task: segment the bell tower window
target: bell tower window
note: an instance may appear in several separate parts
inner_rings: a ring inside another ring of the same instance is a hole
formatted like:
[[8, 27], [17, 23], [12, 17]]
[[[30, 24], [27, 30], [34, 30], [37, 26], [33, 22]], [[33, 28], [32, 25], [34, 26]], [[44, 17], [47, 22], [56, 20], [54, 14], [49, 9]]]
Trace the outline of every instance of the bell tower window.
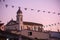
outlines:
[[21, 20], [22, 22], [22, 18], [21, 16]]

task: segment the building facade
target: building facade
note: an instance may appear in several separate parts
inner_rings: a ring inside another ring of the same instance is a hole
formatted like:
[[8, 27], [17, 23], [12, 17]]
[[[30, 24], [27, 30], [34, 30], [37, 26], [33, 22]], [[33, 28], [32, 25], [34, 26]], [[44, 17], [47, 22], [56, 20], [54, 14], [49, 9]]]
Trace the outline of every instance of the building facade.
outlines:
[[[7, 33], [6, 32], [5, 33], [3, 32], [2, 33], [0, 32], [0, 34], [2, 34], [2, 35], [0, 35], [0, 37], [3, 36], [3, 38], [5, 39], [5, 37], [8, 38], [10, 40], [11, 39], [11, 40], [60, 40], [60, 33], [58, 32], [58, 34], [53, 32], [51, 33], [50, 31], [47, 31], [45, 32], [45, 31], [43, 31], [43, 25], [38, 23], [34, 23], [34, 22], [26, 22], [26, 21], [23, 21], [23, 14], [20, 8], [20, 6], [17, 12], [17, 15], [16, 15], [16, 21], [12, 19], [6, 24], [6, 26], [5, 26], [5, 31], [7, 31]], [[59, 35], [55, 37], [55, 35]], [[0, 27], [1, 30], [2, 26]], [[15, 34], [15, 35], [12, 35], [12, 34]], [[5, 35], [5, 37], [3, 35]], [[11, 36], [12, 38], [10, 38]], [[1, 24], [1, 25], [3, 25]], [[56, 34], [54, 35], [54, 34]], [[18, 35], [16, 36], [16, 35]], [[9, 32], [9, 33], [8, 33]], [[4, 34], [3, 33], [4, 33]], [[10, 34], [11, 33], [11, 34]], [[7, 35], [8, 35], [8, 36]], [[16, 39], [15, 39], [16, 38]]]
[[21, 10], [20, 11], [20, 6], [17, 12], [16, 19], [16, 21], [12, 20], [14, 19], [11, 20], [7, 23], [5, 29], [6, 27], [6, 31], [7, 29], [12, 30], [25, 30], [25, 29], [38, 31], [42, 31], [43, 30], [42, 26], [43, 28], [43, 25], [38, 23], [30, 22], [23, 21], [23, 14]]

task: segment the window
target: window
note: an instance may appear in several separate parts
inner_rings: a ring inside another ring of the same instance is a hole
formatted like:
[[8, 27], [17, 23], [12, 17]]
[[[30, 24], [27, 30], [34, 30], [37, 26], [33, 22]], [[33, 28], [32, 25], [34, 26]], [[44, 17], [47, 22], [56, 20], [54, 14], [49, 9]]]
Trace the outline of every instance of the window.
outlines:
[[34, 30], [36, 31], [36, 26], [34, 26]]
[[30, 28], [31, 27], [27, 26], [27, 29], [30, 30]]
[[31, 36], [32, 34], [32, 32], [28, 32], [28, 35]]
[[22, 31], [22, 27], [21, 25], [21, 29]]
[[22, 18], [21, 16], [21, 20], [22, 22]]

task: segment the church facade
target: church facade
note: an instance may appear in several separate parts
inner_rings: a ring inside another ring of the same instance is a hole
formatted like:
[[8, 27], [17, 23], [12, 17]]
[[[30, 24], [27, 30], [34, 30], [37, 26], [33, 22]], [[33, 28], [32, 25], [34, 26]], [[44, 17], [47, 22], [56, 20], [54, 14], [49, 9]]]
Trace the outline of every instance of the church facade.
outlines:
[[8, 30], [25, 30], [25, 29], [29, 30], [42, 31], [43, 29], [43, 25], [38, 23], [30, 22], [23, 21], [23, 13], [20, 8], [19, 8], [17, 12], [16, 19], [16, 21], [12, 19], [7, 23], [5, 29]]

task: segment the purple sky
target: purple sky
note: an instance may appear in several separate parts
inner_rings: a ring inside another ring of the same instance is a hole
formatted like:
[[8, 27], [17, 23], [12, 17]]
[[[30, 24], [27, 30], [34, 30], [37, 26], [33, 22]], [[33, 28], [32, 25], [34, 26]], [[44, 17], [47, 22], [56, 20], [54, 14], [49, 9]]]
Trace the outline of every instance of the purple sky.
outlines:
[[[13, 18], [15, 21], [16, 19], [16, 13], [18, 9], [19, 5], [20, 6], [23, 13], [23, 19], [24, 21], [28, 21], [32, 22], [41, 23], [45, 26], [51, 24], [52, 24], [60, 22], [60, 16], [56, 15], [60, 12], [60, 0], [5, 0], [5, 2], [3, 2], [3, 0], [0, 2], [0, 20], [6, 24], [8, 22]], [[44, 29], [48, 29], [47, 30], [51, 28], [53, 30], [55, 30], [60, 27], [60, 25], [55, 25], [57, 26], [53, 26], [49, 27], [49, 26]], [[8, 4], [8, 7], [6, 9], [5, 4]], [[13, 5], [14, 5], [14, 8], [10, 7]], [[24, 8], [29, 8], [26, 10], [24, 10]], [[42, 10], [39, 12], [37, 12], [37, 10]], [[31, 9], [34, 9], [32, 12]], [[49, 10], [51, 13], [48, 13]], [[56, 14], [53, 14], [54, 11]], [[44, 11], [46, 12], [43, 12]]]

